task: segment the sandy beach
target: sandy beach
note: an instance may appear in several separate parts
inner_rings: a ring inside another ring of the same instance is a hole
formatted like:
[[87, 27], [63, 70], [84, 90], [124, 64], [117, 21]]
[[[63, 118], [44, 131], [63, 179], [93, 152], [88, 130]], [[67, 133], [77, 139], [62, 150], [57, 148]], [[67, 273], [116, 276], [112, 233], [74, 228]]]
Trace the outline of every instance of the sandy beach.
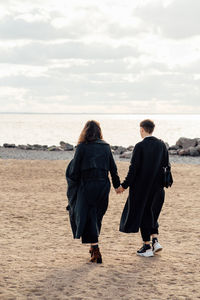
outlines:
[[[200, 206], [199, 198], [200, 192], [200, 166], [187, 164], [173, 164], [174, 187], [166, 191], [165, 203], [160, 219], [160, 242], [163, 246], [164, 250], [152, 258], [143, 258], [136, 256], [135, 252], [141, 244], [140, 234], [123, 234], [118, 231], [120, 217], [128, 192], [117, 196], [112, 188], [110, 195], [109, 208], [103, 222], [100, 247], [103, 257], [103, 265], [89, 264], [88, 246], [81, 244], [79, 240], [73, 240], [68, 216], [65, 210], [67, 204], [66, 191], [65, 170], [68, 162], [63, 160], [4, 160], [0, 159], [0, 180], [1, 184], [0, 203], [0, 300], [29, 299], [77, 299], [126, 299], [137, 300], [141, 299], [160, 300], [167, 299], [171, 300], [180, 299], [200, 299], [199, 241], [200, 237], [199, 210]], [[126, 174], [129, 162], [117, 162], [119, 173], [122, 180]]]

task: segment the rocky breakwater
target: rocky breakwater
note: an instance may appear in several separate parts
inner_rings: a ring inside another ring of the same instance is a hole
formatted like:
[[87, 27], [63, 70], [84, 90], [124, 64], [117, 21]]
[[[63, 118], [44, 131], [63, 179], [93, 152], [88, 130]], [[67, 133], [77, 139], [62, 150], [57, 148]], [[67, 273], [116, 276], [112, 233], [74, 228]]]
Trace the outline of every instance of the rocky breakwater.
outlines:
[[[200, 156], [200, 138], [195, 138], [193, 139], [182, 137], [180, 138], [179, 138], [175, 145], [169, 146], [169, 144], [167, 143], [165, 143], [170, 155], [187, 156]], [[119, 155], [120, 158], [125, 158], [130, 159], [132, 155], [132, 152], [134, 148], [134, 146], [130, 146], [127, 148], [125, 148], [121, 146], [111, 146], [112, 151], [114, 155]]]
[[120, 146], [111, 146], [112, 153], [115, 155], [119, 155], [120, 158], [124, 158], [129, 159], [131, 158], [132, 152], [134, 148], [134, 146], [130, 145], [132, 146], [130, 146], [127, 148]]
[[4, 143], [3, 146], [5, 148], [14, 148], [18, 149], [25, 150], [49, 151], [72, 151], [74, 150], [74, 146], [68, 143], [61, 141], [60, 144], [60, 146], [52, 145], [53, 146], [43, 145], [36, 144], [30, 145], [31, 144], [23, 145], [18, 145], [18, 146], [14, 144]]
[[[175, 145], [171, 146], [168, 145], [168, 143], [165, 143], [170, 155], [185, 156], [200, 156], [200, 138], [191, 139], [189, 138], [181, 137], [176, 143]], [[22, 150], [53, 151], [74, 151], [75, 147], [72, 145], [63, 141], [61, 141], [59, 146], [53, 145], [52, 146], [35, 144], [33, 145], [28, 144], [26, 145], [18, 145], [5, 143], [3, 146], [5, 148], [14, 148]], [[129, 159], [131, 158], [134, 147], [133, 145], [132, 145], [128, 147], [118, 146], [111, 146], [112, 153], [120, 158], [125, 159]]]
[[170, 146], [168, 150], [170, 155], [188, 156], [200, 156], [200, 138], [195, 138], [193, 139], [182, 137], [176, 142], [176, 144], [172, 146]]

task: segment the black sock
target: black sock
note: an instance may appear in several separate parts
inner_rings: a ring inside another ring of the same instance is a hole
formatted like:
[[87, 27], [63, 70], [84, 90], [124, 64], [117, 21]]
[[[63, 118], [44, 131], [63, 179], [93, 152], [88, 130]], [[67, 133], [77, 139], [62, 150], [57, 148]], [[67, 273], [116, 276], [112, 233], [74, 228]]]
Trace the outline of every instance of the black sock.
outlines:
[[158, 242], [158, 238], [152, 238], [152, 243], [155, 244], [153, 243]]

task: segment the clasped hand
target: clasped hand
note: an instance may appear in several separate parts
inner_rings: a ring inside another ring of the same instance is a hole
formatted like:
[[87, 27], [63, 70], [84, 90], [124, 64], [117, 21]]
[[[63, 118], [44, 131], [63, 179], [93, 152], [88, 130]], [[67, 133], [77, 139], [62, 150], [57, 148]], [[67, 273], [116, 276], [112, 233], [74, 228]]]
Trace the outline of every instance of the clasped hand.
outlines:
[[119, 194], [123, 193], [125, 189], [120, 185], [116, 190], [115, 188], [116, 193]]

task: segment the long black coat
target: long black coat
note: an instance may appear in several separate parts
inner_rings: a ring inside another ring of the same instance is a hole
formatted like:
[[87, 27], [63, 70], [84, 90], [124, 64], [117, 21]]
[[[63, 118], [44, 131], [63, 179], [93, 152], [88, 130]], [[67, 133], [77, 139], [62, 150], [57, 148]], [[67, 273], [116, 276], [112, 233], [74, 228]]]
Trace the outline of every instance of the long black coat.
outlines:
[[169, 163], [168, 151], [164, 143], [160, 140], [152, 136], [144, 138], [141, 142], [137, 143], [133, 151], [131, 162], [128, 174], [122, 185], [125, 189], [129, 187], [129, 195], [126, 202], [121, 218], [120, 225], [120, 231], [128, 233], [133, 232], [138, 232], [140, 227], [144, 211], [145, 206], [148, 201], [149, 197], [152, 197], [152, 193], [156, 193], [158, 189], [163, 188], [163, 167], [166, 167]]
[[118, 188], [120, 184], [119, 175], [118, 177], [117, 168], [109, 144], [101, 140], [97, 140], [89, 143], [83, 143], [78, 145], [73, 159], [68, 166], [66, 172], [66, 177], [68, 184], [67, 194], [68, 200], [68, 207], [71, 225], [74, 238], [83, 238], [83, 235], [87, 230], [88, 219], [91, 225], [88, 229], [94, 237], [96, 234], [98, 237], [101, 227], [101, 221], [108, 207], [108, 197], [110, 189], [110, 182], [108, 176], [109, 172], [110, 172], [114, 188]]

